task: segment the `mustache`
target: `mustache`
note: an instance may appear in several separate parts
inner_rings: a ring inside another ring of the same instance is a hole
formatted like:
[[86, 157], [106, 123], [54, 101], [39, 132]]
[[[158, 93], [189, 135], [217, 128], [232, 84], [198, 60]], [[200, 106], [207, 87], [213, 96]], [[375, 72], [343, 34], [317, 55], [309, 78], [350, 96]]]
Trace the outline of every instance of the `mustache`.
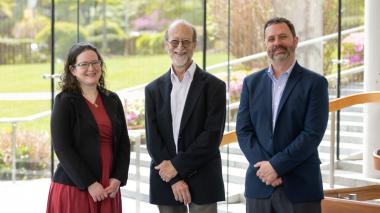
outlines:
[[286, 47], [281, 45], [277, 45], [279, 46], [275, 46], [270, 50], [273, 52], [277, 51], [278, 50], [285, 50], [285, 51], [289, 49], [289, 48]]

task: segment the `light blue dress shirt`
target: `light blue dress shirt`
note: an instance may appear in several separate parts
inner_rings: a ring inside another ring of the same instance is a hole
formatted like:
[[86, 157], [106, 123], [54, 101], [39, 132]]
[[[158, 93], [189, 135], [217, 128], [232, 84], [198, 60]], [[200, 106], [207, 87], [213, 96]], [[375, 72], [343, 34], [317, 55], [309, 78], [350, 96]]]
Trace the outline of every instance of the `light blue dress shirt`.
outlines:
[[282, 97], [283, 92], [286, 86], [286, 84], [293, 68], [296, 62], [295, 60], [292, 65], [289, 68], [289, 69], [284, 72], [280, 75], [278, 79], [275, 77], [272, 65], [268, 67], [268, 75], [272, 81], [272, 122], [273, 126], [272, 127], [272, 131], [274, 131], [277, 117], [279, 104]]

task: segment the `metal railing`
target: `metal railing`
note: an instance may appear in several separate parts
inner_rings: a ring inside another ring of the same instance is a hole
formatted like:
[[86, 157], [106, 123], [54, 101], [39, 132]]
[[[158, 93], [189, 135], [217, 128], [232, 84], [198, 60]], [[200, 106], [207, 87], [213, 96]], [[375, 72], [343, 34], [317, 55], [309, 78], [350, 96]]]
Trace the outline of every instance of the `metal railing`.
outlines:
[[[364, 66], [359, 66], [357, 67], [345, 70], [342, 71], [341, 76], [347, 76], [360, 73], [364, 71]], [[230, 109], [238, 109], [239, 105], [239, 102], [235, 102], [228, 105]], [[328, 81], [334, 80], [336, 78], [336, 74], [330, 74], [332, 75], [325, 76]]]
[[12, 178], [11, 178], [13, 182], [16, 180], [16, 174], [17, 170], [16, 165], [16, 142], [17, 128], [17, 124], [23, 122], [30, 122], [50, 115], [51, 113], [50, 109], [49, 111], [47, 111], [39, 113], [25, 117], [17, 118], [0, 118], [0, 123], [11, 123], [12, 127], [11, 135], [12, 135], [11, 139], [12, 143], [11, 148], [12, 170]]

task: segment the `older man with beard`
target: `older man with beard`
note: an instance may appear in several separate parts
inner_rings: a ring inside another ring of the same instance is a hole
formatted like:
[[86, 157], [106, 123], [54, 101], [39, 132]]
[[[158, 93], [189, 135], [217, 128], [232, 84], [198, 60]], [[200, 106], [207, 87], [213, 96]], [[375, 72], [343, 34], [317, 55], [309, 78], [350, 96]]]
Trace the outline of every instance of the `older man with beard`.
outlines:
[[246, 206], [248, 213], [314, 213], [321, 212], [320, 202], [323, 197], [322, 179], [320, 169], [320, 161], [317, 148], [321, 141], [327, 125], [328, 117], [328, 82], [324, 77], [301, 66], [296, 62], [295, 51], [298, 41], [293, 24], [285, 18], [272, 18], [264, 25], [264, 34], [267, 53], [271, 63], [269, 67], [261, 71], [252, 74], [244, 79], [240, 105], [238, 110], [236, 130], [240, 147], [250, 164], [246, 174], [245, 196], [247, 201]]
[[192, 59], [196, 46], [197, 38], [195, 28], [185, 20], [177, 20], [170, 25], [165, 35], [165, 47], [172, 61], [170, 69], [163, 75], [149, 84], [145, 89], [145, 117], [147, 148], [152, 159], [150, 175], [150, 202], [157, 205], [161, 213], [217, 213], [217, 202], [225, 199], [222, 173], [221, 158], [219, 147], [224, 130], [226, 107], [226, 87], [224, 82], [199, 68]]

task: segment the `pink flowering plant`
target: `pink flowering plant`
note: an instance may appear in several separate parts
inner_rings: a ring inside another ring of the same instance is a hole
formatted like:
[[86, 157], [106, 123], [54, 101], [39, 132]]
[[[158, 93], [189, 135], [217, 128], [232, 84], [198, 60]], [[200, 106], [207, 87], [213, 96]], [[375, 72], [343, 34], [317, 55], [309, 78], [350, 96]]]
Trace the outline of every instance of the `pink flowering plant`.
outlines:
[[145, 128], [144, 127], [144, 116], [145, 118], [144, 111], [144, 101], [141, 97], [140, 99], [136, 99], [132, 101], [128, 101], [127, 99], [124, 99], [124, 110], [127, 122], [128, 128], [129, 129]]
[[247, 74], [243, 71], [233, 71], [231, 75], [230, 86], [229, 84], [230, 103], [234, 103], [240, 101], [240, 96], [243, 84], [243, 81]]
[[350, 34], [342, 40], [343, 51], [344, 58], [348, 60], [349, 62], [349, 66], [351, 66], [360, 65], [364, 63], [364, 32], [355, 32], [357, 33], [352, 33]]

